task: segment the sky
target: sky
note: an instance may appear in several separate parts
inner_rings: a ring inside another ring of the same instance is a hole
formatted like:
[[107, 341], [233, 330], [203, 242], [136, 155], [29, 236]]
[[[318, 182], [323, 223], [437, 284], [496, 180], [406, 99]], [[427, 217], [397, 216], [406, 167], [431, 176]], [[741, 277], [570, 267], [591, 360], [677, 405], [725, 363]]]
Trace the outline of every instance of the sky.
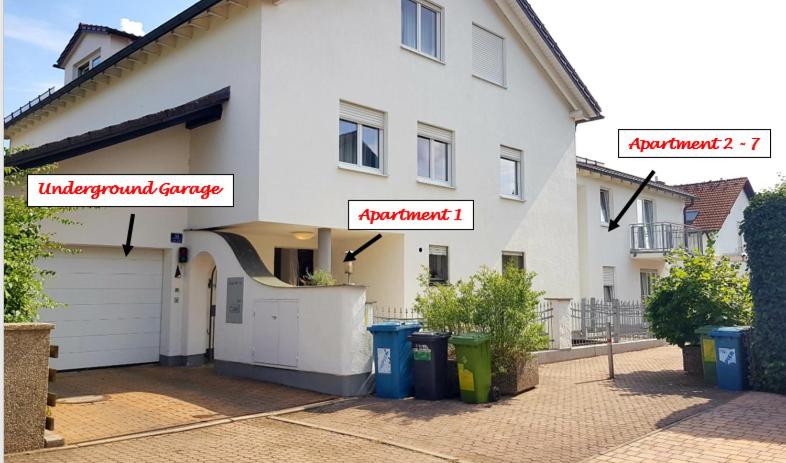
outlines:
[[[773, 186], [786, 171], [786, 153], [778, 151], [786, 125], [786, 87], [784, 83], [786, 31], [781, 22], [786, 15], [786, 3], [769, 0], [648, 0], [530, 0], [531, 4], [602, 107], [605, 120], [580, 124], [577, 130], [577, 154], [604, 162], [607, 166], [644, 177], [653, 169], [660, 180], [672, 184], [748, 176], [755, 190]], [[62, 86], [62, 71], [51, 67], [80, 21], [146, 33], [192, 4], [195, 0], [5, 0], [4, 49], [4, 115], [51, 86]], [[771, 128], [773, 154], [771, 159], [726, 160], [671, 160], [617, 159], [617, 128]]]

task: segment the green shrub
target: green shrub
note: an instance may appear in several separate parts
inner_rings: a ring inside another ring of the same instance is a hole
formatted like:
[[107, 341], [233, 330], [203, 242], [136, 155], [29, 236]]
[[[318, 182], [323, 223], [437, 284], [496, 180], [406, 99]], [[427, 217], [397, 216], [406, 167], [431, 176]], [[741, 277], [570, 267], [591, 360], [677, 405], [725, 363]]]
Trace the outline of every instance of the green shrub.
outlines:
[[306, 280], [310, 286], [332, 286], [336, 285], [336, 281], [330, 272], [326, 271], [322, 269], [317, 269], [313, 274], [306, 272]]
[[749, 325], [751, 318], [751, 298], [748, 286], [748, 277], [741, 272], [739, 264], [732, 264], [727, 257], [717, 258], [712, 240], [704, 253], [693, 253], [684, 249], [677, 249], [667, 255], [666, 260], [670, 267], [668, 275], [656, 279], [652, 293], [646, 302], [646, 314], [655, 336], [682, 347], [688, 344], [697, 344], [699, 340], [694, 331], [702, 325]]
[[52, 308], [60, 305], [44, 293], [43, 281], [55, 274], [51, 270], [40, 269], [37, 265], [41, 259], [52, 257], [56, 251], [76, 253], [52, 240], [52, 235], [42, 231], [42, 223], [47, 220], [68, 224], [75, 223], [62, 217], [62, 213], [74, 209], [58, 207], [27, 207], [24, 195], [13, 196], [13, 190], [18, 190], [25, 187], [27, 175], [52, 172], [54, 166], [25, 170], [10, 168], [4, 169], [4, 182], [6, 189], [4, 200], [5, 217], [4, 222], [4, 319], [6, 323], [35, 321], [40, 308]]
[[427, 271], [421, 275], [420, 280], [423, 291], [417, 296], [414, 308], [422, 315], [425, 327], [429, 329], [449, 331], [455, 333], [479, 332], [489, 334], [491, 352], [495, 371], [504, 371], [507, 365], [533, 351], [546, 348], [549, 343], [542, 324], [538, 322], [537, 308], [539, 298], [545, 293], [531, 289], [534, 275], [511, 265], [501, 272], [485, 267], [465, 281], [460, 281], [452, 285], [429, 286]]
[[754, 310], [751, 343], [751, 382], [753, 387], [759, 390], [786, 394], [786, 180], [773, 190], [761, 192], [752, 198], [749, 205], [744, 212], [744, 220], [741, 230], [744, 235], [747, 250]]

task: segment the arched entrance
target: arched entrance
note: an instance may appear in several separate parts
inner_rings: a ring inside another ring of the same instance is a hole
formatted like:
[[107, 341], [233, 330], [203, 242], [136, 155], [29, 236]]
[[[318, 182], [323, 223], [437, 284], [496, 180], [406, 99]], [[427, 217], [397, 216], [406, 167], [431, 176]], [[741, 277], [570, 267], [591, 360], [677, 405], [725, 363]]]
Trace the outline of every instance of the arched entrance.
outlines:
[[[189, 359], [196, 359], [200, 355], [204, 356], [203, 361], [212, 361], [214, 357], [215, 341], [215, 319], [218, 284], [218, 270], [212, 256], [207, 252], [200, 252], [191, 260], [188, 278], [188, 306], [186, 330], [186, 351]], [[187, 363], [193, 364], [202, 363], [195, 360]]]

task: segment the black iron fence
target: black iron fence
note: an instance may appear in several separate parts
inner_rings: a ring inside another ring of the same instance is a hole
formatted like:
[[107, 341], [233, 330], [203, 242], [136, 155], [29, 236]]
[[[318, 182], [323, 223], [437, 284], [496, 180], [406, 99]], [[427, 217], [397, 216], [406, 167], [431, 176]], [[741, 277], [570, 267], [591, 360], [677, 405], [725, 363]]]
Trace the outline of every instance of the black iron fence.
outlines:
[[608, 324], [611, 323], [612, 337], [615, 343], [640, 339], [653, 339], [650, 327], [645, 316], [645, 305], [640, 301], [625, 301], [615, 300], [607, 301], [600, 299], [591, 298], [571, 302], [571, 313], [572, 341], [573, 346], [581, 345], [606, 343], [608, 338]]

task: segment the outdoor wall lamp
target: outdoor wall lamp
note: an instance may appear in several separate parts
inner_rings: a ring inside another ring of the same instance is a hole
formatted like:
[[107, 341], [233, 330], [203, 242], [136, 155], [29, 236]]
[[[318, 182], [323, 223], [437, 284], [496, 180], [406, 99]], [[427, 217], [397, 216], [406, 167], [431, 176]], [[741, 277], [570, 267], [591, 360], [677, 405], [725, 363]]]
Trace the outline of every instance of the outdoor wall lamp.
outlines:
[[354, 268], [354, 262], [352, 261], [347, 261], [345, 262], [344, 263], [344, 272], [347, 276], [347, 284], [351, 286], [351, 276], [353, 272]]
[[301, 240], [308, 240], [314, 237], [314, 232], [308, 231], [294, 231], [296, 232], [292, 232], [292, 234], [296, 239]]

